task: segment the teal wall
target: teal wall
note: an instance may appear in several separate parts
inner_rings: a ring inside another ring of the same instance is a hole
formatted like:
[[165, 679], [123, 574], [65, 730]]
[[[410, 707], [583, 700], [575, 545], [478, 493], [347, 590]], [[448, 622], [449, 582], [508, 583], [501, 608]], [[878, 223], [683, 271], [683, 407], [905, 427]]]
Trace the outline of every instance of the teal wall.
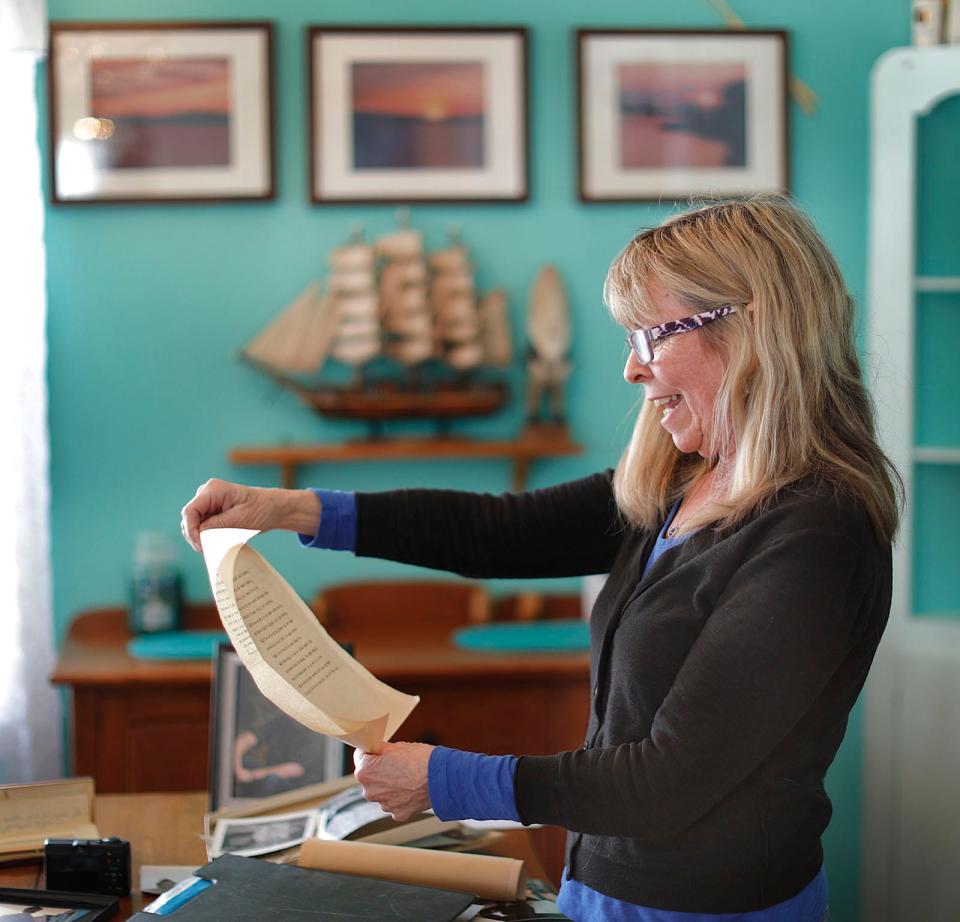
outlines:
[[[230, 447], [243, 444], [335, 440], [359, 434], [353, 426], [322, 421], [233, 360], [233, 352], [323, 269], [325, 255], [361, 219], [372, 234], [393, 226], [392, 208], [316, 207], [307, 203], [303, 26], [326, 23], [519, 23], [530, 27], [531, 197], [527, 205], [416, 206], [412, 220], [435, 246], [442, 242], [447, 224], [458, 223], [474, 251], [482, 287], [506, 285], [519, 339], [527, 290], [538, 267], [548, 261], [560, 265], [573, 306], [576, 336], [569, 406], [573, 434], [586, 448], [580, 458], [543, 462], [532, 470], [531, 485], [544, 485], [613, 464], [628, 437], [636, 393], [621, 380], [622, 338], [601, 307], [600, 288], [608, 262], [639, 226], [659, 222], [671, 205], [583, 205], [575, 198], [573, 30], [576, 26], [713, 27], [721, 24], [706, 0], [672, 3], [553, 0], [489, 0], [335, 3], [324, 0], [191, 0], [47, 0], [51, 20], [270, 18], [276, 23], [278, 197], [267, 204], [68, 207], [47, 209], [55, 612], [60, 635], [79, 609], [124, 600], [134, 533], [147, 528], [178, 536], [178, 511], [202, 480], [216, 475], [266, 485], [276, 483], [273, 470], [233, 467], [225, 460]], [[859, 303], [865, 294], [868, 69], [882, 51], [910, 41], [907, 0], [807, 0], [803, 3], [734, 0], [733, 7], [752, 27], [789, 29], [793, 70], [822, 96], [813, 118], [791, 106], [792, 188], [834, 250]], [[861, 728], [858, 711], [828, 782], [837, 809], [826, 839], [836, 921], [853, 922], [858, 906]], [[364, 491], [402, 485], [442, 485], [499, 492], [510, 485], [505, 461], [336, 465], [306, 471], [305, 482]], [[260, 547], [305, 596], [328, 582], [411, 574], [403, 567], [341, 555], [300, 552], [285, 536], [267, 536]], [[520, 427], [519, 405], [496, 418], [461, 428], [479, 434], [508, 436]], [[181, 558], [190, 596], [207, 593], [200, 559], [185, 549]], [[550, 582], [550, 588], [576, 590], [576, 582]]]

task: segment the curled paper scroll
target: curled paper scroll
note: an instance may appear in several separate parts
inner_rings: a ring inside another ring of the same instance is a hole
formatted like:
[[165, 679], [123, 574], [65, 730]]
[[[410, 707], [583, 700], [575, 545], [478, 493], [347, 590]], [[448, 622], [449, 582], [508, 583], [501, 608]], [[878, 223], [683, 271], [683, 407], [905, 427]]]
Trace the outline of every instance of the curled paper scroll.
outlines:
[[368, 752], [377, 752], [383, 740], [389, 740], [420, 700], [399, 692], [374, 677], [331, 638], [305, 603], [275, 569], [248, 543], [259, 531], [243, 529], [211, 529], [201, 532], [201, 545], [220, 619], [240, 658], [263, 695], [306, 727]]
[[488, 900], [509, 901], [523, 898], [526, 887], [526, 873], [523, 861], [509, 858], [347, 841], [327, 841], [314, 838], [303, 843], [298, 861], [299, 866], [438, 888], [464, 891]]

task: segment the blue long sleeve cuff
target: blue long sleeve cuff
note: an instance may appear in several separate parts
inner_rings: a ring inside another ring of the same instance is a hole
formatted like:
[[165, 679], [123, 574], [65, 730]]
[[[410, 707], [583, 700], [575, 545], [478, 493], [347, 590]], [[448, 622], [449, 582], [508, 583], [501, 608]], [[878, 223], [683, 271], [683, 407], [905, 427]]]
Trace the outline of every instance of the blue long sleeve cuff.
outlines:
[[518, 758], [514, 756], [492, 756], [473, 753], [437, 746], [431, 754], [428, 766], [428, 787], [432, 806], [437, 816], [443, 820], [475, 819], [480, 820], [520, 820], [515, 806], [514, 777]]
[[355, 493], [351, 492], [319, 489], [311, 488], [320, 501], [322, 509], [319, 527], [315, 535], [298, 535], [301, 546], [333, 550], [341, 550], [356, 551], [357, 518]]

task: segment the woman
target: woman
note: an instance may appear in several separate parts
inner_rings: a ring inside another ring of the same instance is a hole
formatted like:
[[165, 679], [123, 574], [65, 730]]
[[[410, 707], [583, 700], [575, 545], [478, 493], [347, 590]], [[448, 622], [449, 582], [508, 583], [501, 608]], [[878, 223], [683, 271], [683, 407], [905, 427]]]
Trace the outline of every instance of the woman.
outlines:
[[879, 448], [852, 340], [853, 308], [834, 259], [807, 219], [780, 197], [763, 197], [696, 208], [639, 234], [612, 263], [604, 298], [630, 343], [624, 378], [644, 388], [643, 408], [618, 470], [533, 493], [499, 496], [420, 490], [350, 496], [302, 491], [259, 491], [211, 480], [184, 509], [184, 532], [196, 547], [199, 527], [235, 525], [297, 529], [303, 541], [485, 578], [610, 573], [591, 616], [592, 712], [583, 748], [546, 757], [488, 757], [410, 743], [387, 744], [380, 755], [358, 754], [357, 775], [367, 796], [400, 818], [432, 805], [442, 818], [507, 818], [566, 827], [570, 832], [560, 906], [570, 918], [646, 922], [742, 919], [752, 922], [820, 922], [828, 913], [820, 838], [832, 811], [823, 786], [890, 611], [891, 544], [897, 525], [899, 480]]

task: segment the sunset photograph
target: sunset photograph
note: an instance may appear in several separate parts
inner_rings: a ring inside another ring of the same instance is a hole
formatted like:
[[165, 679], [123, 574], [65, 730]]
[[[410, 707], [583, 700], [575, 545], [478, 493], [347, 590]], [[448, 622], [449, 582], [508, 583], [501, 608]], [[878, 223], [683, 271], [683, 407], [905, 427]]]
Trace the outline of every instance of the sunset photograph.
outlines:
[[356, 62], [351, 66], [353, 130], [353, 166], [357, 169], [478, 168], [484, 166], [484, 64], [479, 61], [459, 62]]
[[92, 60], [90, 69], [92, 109], [97, 118], [111, 120], [115, 126], [112, 138], [100, 146], [106, 167], [127, 169], [226, 166], [231, 162], [230, 139], [230, 61], [225, 57], [180, 59], [108, 58]]
[[746, 111], [745, 104], [746, 68], [742, 62], [679, 62], [673, 63], [632, 63], [618, 65], [616, 74], [620, 123], [620, 160], [623, 169], [670, 167], [742, 167], [746, 165]]

